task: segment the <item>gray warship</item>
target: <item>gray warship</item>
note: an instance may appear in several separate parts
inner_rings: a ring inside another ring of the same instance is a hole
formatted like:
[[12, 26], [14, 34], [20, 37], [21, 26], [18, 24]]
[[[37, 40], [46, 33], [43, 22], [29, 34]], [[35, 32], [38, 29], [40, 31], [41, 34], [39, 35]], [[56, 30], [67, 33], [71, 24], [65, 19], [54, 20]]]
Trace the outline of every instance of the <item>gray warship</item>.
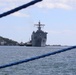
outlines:
[[31, 37], [31, 42], [32, 46], [42, 47], [46, 46], [47, 36], [47, 32], [42, 31], [41, 28], [41, 27], [45, 25], [43, 24], [41, 24], [39, 20], [38, 24], [34, 24], [37, 26], [38, 30], [36, 31], [37, 32], [33, 31]]

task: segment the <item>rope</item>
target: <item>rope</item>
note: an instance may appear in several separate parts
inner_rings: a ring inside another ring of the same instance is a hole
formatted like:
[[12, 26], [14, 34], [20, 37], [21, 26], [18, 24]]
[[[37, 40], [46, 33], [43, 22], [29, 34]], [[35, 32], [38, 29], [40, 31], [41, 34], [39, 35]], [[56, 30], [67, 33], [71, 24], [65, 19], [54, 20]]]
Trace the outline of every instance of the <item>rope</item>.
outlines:
[[53, 52], [42, 55], [34, 57], [27, 59], [16, 62], [4, 65], [0, 66], [0, 69], [12, 66], [24, 63], [28, 62], [42, 58], [53, 55], [63, 52], [71, 50], [76, 48], [76, 46], [74, 46], [67, 48], [63, 49]]
[[5, 12], [1, 14], [0, 13], [0, 18], [4, 17], [11, 14], [20, 10], [28, 7], [29, 6], [33, 5], [38, 2], [43, 1], [41, 0], [34, 0], [30, 2], [21, 6], [15, 8], [9, 11]]

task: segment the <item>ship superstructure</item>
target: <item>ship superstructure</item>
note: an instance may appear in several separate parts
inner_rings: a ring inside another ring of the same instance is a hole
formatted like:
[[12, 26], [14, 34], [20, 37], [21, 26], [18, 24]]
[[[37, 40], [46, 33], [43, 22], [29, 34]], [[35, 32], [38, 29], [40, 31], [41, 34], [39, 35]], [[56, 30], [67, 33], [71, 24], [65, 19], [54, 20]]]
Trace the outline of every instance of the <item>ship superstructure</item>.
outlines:
[[31, 40], [32, 46], [38, 46], [39, 47], [46, 46], [47, 34], [48, 33], [41, 30], [41, 26], [45, 26], [39, 22], [39, 23], [35, 25], [39, 28], [38, 29], [36, 32], [34, 30], [31, 36]]

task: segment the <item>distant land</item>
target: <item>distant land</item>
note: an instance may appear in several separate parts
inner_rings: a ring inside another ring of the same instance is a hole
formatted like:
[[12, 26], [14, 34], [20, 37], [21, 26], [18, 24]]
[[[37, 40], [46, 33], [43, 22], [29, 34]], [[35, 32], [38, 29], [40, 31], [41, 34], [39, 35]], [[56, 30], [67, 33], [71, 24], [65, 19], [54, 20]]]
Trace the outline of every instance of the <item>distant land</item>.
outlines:
[[[32, 46], [31, 41], [24, 43], [22, 42], [20, 43], [11, 39], [0, 36], [0, 46]], [[62, 46], [60, 45], [45, 45], [48, 46]]]
[[24, 43], [23, 42], [19, 43], [18, 42], [11, 39], [0, 36], [0, 46], [32, 46], [30, 43], [30, 42], [31, 41]]
[[6, 38], [3, 38], [5, 37], [0, 36], [0, 43], [1, 47], [3, 45], [9, 45], [7, 46], [12, 45], [18, 45], [20, 44], [16, 41]]

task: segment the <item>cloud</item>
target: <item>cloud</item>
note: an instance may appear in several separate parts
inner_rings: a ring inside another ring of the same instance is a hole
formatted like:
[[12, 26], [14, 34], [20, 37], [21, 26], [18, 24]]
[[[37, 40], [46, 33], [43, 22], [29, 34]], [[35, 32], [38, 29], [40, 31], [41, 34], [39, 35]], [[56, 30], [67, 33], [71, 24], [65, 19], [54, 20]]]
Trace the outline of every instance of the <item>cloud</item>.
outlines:
[[42, 0], [44, 1], [39, 4], [36, 5], [40, 8], [45, 8], [52, 9], [56, 8], [65, 9], [69, 9], [67, 10], [71, 9], [75, 9], [76, 7], [76, 0]]
[[24, 2], [28, 2], [32, 0], [0, 0], [1, 3], [6, 3], [6, 2], [10, 3], [11, 1], [11, 3], [18, 2], [16, 3], [22, 2], [20, 3]]
[[0, 7], [0, 9], [4, 9], [2, 10], [9, 8], [7, 7], [11, 8], [14, 8], [20, 6], [29, 2], [29, 0], [28, 1], [26, 0], [0, 0], [0, 6], [2, 6], [4, 7]]
[[[0, 10], [1, 8], [0, 12], [2, 12], [2, 13], [10, 10], [15, 8], [16, 7], [17, 7], [30, 1], [28, 0], [29, 1], [25, 0], [7, 0], [3, 1], [5, 0], [0, 0], [0, 7], [1, 5]], [[31, 16], [27, 14], [20, 11], [17, 12], [12, 14], [12, 16], [19, 17], [27, 17]]]
[[21, 17], [29, 17], [29, 15], [19, 12], [15, 12], [17, 13], [13, 13], [12, 16]]
[[39, 5], [38, 6], [38, 7], [43, 8], [49, 8], [50, 9], [55, 8], [68, 9], [72, 9], [72, 7], [68, 5], [61, 3], [43, 3]]
[[[76, 7], [76, 0], [43, 0], [43, 1], [35, 5], [36, 6], [40, 8], [53, 9], [67, 9], [65, 10], [75, 9]], [[1, 8], [0, 12], [2, 12], [9, 7], [9, 8], [13, 8], [17, 7], [21, 5], [29, 2], [33, 0], [0, 0], [0, 10]]]

